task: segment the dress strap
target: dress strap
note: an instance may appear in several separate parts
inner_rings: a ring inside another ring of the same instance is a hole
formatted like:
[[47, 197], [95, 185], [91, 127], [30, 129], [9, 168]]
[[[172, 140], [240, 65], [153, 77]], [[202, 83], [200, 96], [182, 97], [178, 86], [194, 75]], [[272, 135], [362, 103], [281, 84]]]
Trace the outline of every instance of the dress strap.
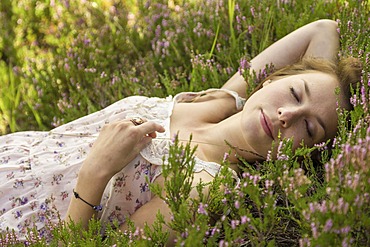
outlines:
[[198, 98], [207, 94], [209, 94], [215, 92], [224, 92], [230, 95], [235, 98], [236, 108], [237, 110], [241, 110], [243, 107], [246, 101], [246, 99], [239, 96], [237, 92], [226, 89], [221, 88], [212, 88], [198, 92], [184, 92], [177, 94], [174, 98], [174, 102], [192, 102]]

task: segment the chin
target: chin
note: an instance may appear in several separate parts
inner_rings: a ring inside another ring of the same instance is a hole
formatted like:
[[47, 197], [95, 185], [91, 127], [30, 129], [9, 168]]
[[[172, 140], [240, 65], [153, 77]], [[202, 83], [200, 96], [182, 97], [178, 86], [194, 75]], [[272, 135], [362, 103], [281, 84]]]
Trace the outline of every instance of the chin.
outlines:
[[264, 147], [260, 147], [257, 152], [258, 153], [264, 157], [265, 157], [265, 160], [269, 158], [270, 159], [275, 160], [277, 156], [277, 152], [279, 143], [277, 143], [273, 141], [269, 141], [267, 145], [267, 142], [266, 145]]

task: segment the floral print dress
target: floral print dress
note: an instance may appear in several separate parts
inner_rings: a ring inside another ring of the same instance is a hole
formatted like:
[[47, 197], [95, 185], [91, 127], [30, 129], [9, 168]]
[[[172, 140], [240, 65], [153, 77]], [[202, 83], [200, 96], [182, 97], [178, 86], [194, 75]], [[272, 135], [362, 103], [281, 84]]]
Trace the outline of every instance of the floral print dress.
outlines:
[[[47, 132], [35, 131], [21, 132], [0, 136], [0, 234], [12, 229], [20, 239], [24, 239], [27, 229], [35, 226], [42, 236], [46, 230], [45, 226], [55, 223], [64, 218], [77, 180], [79, 170], [99, 132], [104, 125], [112, 121], [139, 116], [151, 121], [155, 121], [165, 127], [166, 133], [158, 133], [157, 138], [149, 145], [128, 165], [111, 179], [103, 194], [101, 203], [104, 209], [98, 215], [103, 223], [116, 220], [120, 223], [124, 222], [126, 218], [151, 199], [151, 195], [146, 177], [151, 181], [160, 174], [163, 158], [168, 152], [171, 137], [169, 131], [170, 117], [175, 102], [186, 101], [203, 93], [183, 93], [174, 97], [161, 98], [138, 96], [134, 96], [123, 99], [102, 110], [76, 120]], [[219, 168], [218, 164], [198, 160], [198, 171], [205, 169], [214, 175]], [[236, 98], [237, 109], [242, 107], [243, 101], [233, 92], [226, 91]], [[204, 92], [216, 91], [212, 89]], [[91, 185], [95, 184], [92, 178]]]

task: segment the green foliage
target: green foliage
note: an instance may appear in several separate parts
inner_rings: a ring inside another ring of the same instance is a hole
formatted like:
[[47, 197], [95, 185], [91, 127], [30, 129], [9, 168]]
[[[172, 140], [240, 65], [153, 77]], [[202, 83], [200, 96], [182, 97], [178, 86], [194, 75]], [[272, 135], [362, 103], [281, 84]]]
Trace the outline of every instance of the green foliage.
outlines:
[[163, 166], [162, 175], [165, 180], [164, 186], [164, 190], [162, 193], [162, 188], [158, 184], [150, 186], [151, 191], [165, 202], [172, 211], [174, 220], [168, 223], [170, 228], [182, 233], [192, 223], [193, 215], [188, 209], [187, 205], [193, 182], [193, 170], [195, 163], [193, 155], [194, 156], [195, 149], [191, 149], [190, 145], [186, 145], [186, 147], [180, 144], [178, 138], [175, 138], [174, 145], [171, 146], [169, 155], [164, 162], [169, 164]]
[[[18, 86], [7, 97], [5, 89], [8, 83], [6, 79], [1, 80], [1, 95], [10, 99], [14, 93], [19, 95], [20, 104], [1, 109], [2, 133], [34, 129], [49, 129], [100, 109], [126, 96], [139, 94], [162, 97], [182, 91], [189, 91], [221, 86], [238, 68], [240, 59], [244, 57], [249, 60], [273, 42], [300, 26], [314, 20], [321, 18], [336, 18], [343, 5], [334, 2], [322, 1], [254, 1], [162, 1], [123, 1], [119, 0], [103, 1], [15, 1], [5, 0], [0, 3], [2, 29], [0, 29], [0, 56], [6, 71], [2, 72], [4, 78], [14, 78]], [[12, 112], [13, 120], [8, 119], [9, 112]], [[351, 8], [345, 8], [351, 17]]]
[[[244, 164], [239, 182], [230, 173], [227, 160], [222, 164], [223, 168], [211, 184], [193, 185], [192, 167], [194, 150], [188, 145], [181, 145], [176, 138], [168, 159], [169, 166], [164, 166], [165, 189], [151, 185], [152, 191], [163, 198], [172, 211], [173, 220], [166, 223], [159, 212], [156, 223], [139, 231], [132, 222], [127, 232], [118, 231], [116, 226], [107, 226], [104, 239], [100, 233], [101, 224], [93, 219], [87, 231], [77, 224], [50, 225], [48, 231], [54, 238], [41, 237], [35, 229], [30, 229], [28, 243], [32, 246], [55, 246], [59, 244], [73, 246], [141, 246], [164, 245], [168, 238], [167, 227], [175, 231], [177, 245], [240, 246], [370, 246], [370, 188], [369, 181], [370, 147], [369, 104], [370, 40], [369, 1], [284, 1], [268, 0], [233, 1], [142, 1], [100, 0], [96, 1], [2, 0], [0, 6], [0, 130], [1, 134], [23, 130], [46, 130], [100, 109], [124, 97], [135, 94], [162, 97], [182, 91], [194, 91], [221, 86], [234, 72], [246, 70], [249, 60], [273, 42], [295, 29], [309, 22], [323, 18], [338, 19], [341, 45], [340, 55], [358, 57], [363, 65], [362, 79], [353, 90], [353, 111], [339, 111], [339, 135], [331, 142], [320, 144], [310, 149], [303, 147], [292, 153], [289, 140], [278, 143], [277, 161], [268, 160], [260, 164]], [[0, 245], [22, 246], [13, 233], [0, 235]], [[260, 75], [248, 78], [252, 91]], [[191, 190], [199, 191], [196, 199], [189, 196]], [[206, 186], [210, 193], [202, 193]]]

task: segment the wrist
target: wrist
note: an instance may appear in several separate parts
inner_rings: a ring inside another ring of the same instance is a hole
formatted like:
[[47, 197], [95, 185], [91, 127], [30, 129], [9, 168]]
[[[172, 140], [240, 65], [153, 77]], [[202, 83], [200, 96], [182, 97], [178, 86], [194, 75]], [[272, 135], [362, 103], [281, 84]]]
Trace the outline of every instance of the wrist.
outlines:
[[[77, 192], [81, 198], [94, 205], [99, 205], [103, 194], [106, 187], [111, 177], [98, 172], [83, 166], [79, 172], [77, 182], [74, 189], [73, 193]], [[75, 195], [76, 199], [79, 199], [76, 197]]]
[[104, 184], [106, 185], [113, 176], [114, 174], [108, 170], [107, 170], [105, 164], [104, 166], [104, 162], [97, 160], [86, 159], [83, 164], [79, 172], [79, 176], [82, 179], [89, 181], [90, 184], [92, 180], [95, 183], [100, 184]]
[[90, 207], [95, 211], [97, 212], [102, 211], [103, 206], [101, 204], [97, 205], [94, 205], [90, 203], [81, 197], [78, 192], [75, 191], [75, 189], [73, 189], [73, 192], [75, 199], [79, 199], [80, 200]]

